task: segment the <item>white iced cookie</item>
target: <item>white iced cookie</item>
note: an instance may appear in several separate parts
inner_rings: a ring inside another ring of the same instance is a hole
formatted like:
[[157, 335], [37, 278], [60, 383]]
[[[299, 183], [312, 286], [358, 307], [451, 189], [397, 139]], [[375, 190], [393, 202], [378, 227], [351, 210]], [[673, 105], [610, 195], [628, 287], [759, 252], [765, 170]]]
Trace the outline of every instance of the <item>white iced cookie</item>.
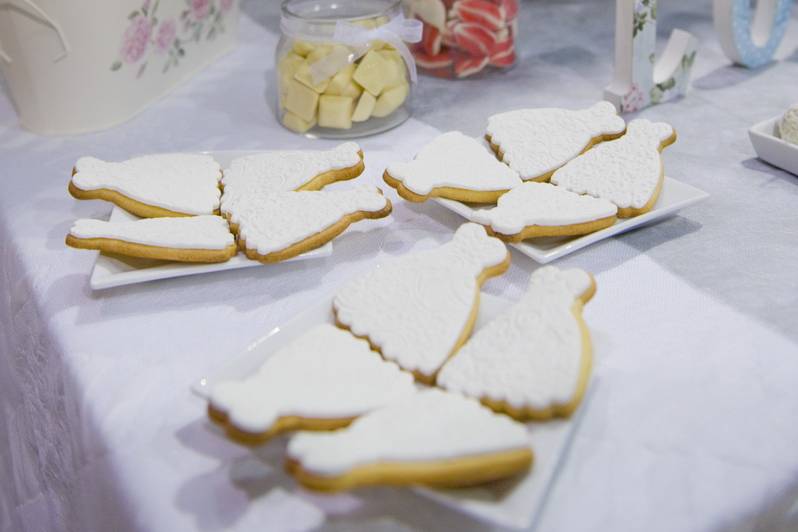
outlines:
[[651, 122], [643, 118], [629, 122], [627, 133], [620, 139], [600, 144], [555, 172], [550, 182], [579, 194], [587, 194], [610, 201], [618, 207], [618, 216], [623, 218], [635, 216], [651, 210], [659, 196], [664, 178], [664, 170], [661, 151], [676, 140], [676, 133], [669, 124]]
[[472, 220], [489, 228], [492, 233], [506, 241], [517, 242], [530, 238], [553, 236], [562, 236], [587, 234], [613, 225], [616, 220], [617, 207], [612, 203], [605, 200], [577, 194], [548, 183], [526, 182], [501, 196], [495, 208], [475, 211]]
[[75, 222], [66, 238], [67, 245], [77, 248], [99, 250], [105, 252], [137, 257], [185, 262], [224, 262], [236, 254], [237, 248], [226, 219], [213, 215], [202, 216], [153, 218], [127, 222], [112, 222], [90, 219], [80, 219]]
[[377, 187], [360, 185], [350, 190], [280, 192], [261, 190], [253, 190], [246, 200], [239, 203], [235, 212], [230, 217], [231, 223], [237, 231], [240, 249], [251, 259], [266, 262], [275, 262], [288, 259], [324, 245], [344, 231], [349, 225], [363, 219], [383, 218], [391, 213], [391, 203]]
[[329, 433], [299, 433], [290, 440], [287, 451], [287, 468], [303, 486], [322, 491], [338, 491], [365, 485], [383, 484], [394, 485], [423, 484], [441, 487], [453, 487], [473, 485], [510, 476], [529, 469], [533, 460], [526, 427], [510, 418], [492, 412], [477, 402], [459, 395], [431, 389], [358, 418], [347, 428]]
[[793, 144], [798, 144], [798, 103], [788, 109], [778, 123], [779, 129], [779, 135], [781, 139]]
[[370, 349], [368, 343], [330, 324], [323, 324], [312, 329], [275, 353], [252, 375], [242, 380], [222, 382], [213, 387], [208, 410], [211, 418], [225, 425], [229, 434], [237, 440], [252, 443], [262, 442], [280, 433], [291, 430], [329, 430], [346, 426], [355, 418], [375, 409], [415, 394], [416, 389], [412, 375], [402, 371], [394, 364], [383, 360], [379, 354]]
[[82, 157], [76, 162], [68, 190], [76, 199], [100, 199], [109, 201], [139, 217], [187, 216], [218, 213], [221, 192], [219, 188], [221, 168], [211, 156], [198, 154], [161, 154], [138, 157], [121, 162], [108, 162], [92, 157]]
[[481, 225], [467, 223], [459, 228], [451, 241], [438, 248], [398, 258], [384, 264], [350, 283], [337, 293], [333, 301], [334, 310], [338, 324], [349, 329], [357, 336], [366, 338], [387, 359], [412, 372], [423, 382], [432, 383], [439, 368], [463, 344], [470, 334], [477, 314], [480, 286], [487, 278], [502, 274], [509, 266], [510, 257], [504, 244], [498, 239], [489, 237]]
[[524, 109], [497, 114], [489, 118], [486, 137], [499, 157], [525, 180], [546, 181], [554, 171], [598, 142], [615, 138], [624, 132], [625, 122], [617, 113], [613, 104], [602, 101], [587, 109], [577, 111], [556, 108]]
[[407, 163], [396, 163], [389, 165], [384, 174], [384, 180], [404, 198], [410, 201], [420, 202], [432, 197], [440, 197], [469, 202], [493, 202], [502, 194], [521, 183], [521, 179], [515, 171], [496, 160], [495, 156], [480, 142], [457, 131], [451, 131], [437, 137], [423, 148], [413, 160]]
[[527, 291], [519, 302], [478, 331], [451, 361], [440, 370], [437, 384], [450, 391], [459, 392], [478, 399], [495, 410], [506, 413], [518, 419], [546, 419], [556, 416], [569, 416], [577, 407], [583, 396], [589, 379], [592, 359], [589, 333], [582, 317], [582, 307], [595, 293], [595, 285], [591, 276], [580, 269], [561, 270], [550, 266], [537, 269], [531, 277]]
[[221, 200], [221, 212], [227, 216], [234, 215], [240, 203], [246, 201], [249, 196], [274, 191], [318, 190], [333, 182], [355, 178], [364, 171], [363, 153], [355, 142], [347, 142], [329, 150], [285, 150], [265, 152], [234, 159], [222, 178], [223, 192]]

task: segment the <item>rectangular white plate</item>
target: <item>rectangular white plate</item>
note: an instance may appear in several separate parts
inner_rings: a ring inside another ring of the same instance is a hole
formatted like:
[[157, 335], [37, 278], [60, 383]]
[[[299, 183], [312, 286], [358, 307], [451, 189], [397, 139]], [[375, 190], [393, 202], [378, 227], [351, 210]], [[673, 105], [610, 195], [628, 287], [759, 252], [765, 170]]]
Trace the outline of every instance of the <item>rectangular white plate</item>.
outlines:
[[[651, 211], [632, 218], [620, 219], [612, 226], [584, 236], [574, 237], [541, 238], [510, 245], [542, 265], [553, 261], [606, 238], [661, 220], [685, 208], [709, 197], [707, 193], [693, 186], [665, 176], [663, 187], [659, 198]], [[447, 199], [436, 198], [435, 202], [473, 222], [473, 213], [479, 210], [492, 207], [494, 205], [471, 205]]]
[[[110, 255], [99, 253], [90, 278], [90, 285], [93, 290], [99, 290], [126, 285], [170, 278], [268, 265], [250, 259], [240, 253], [225, 263], [201, 264], [192, 264]], [[223, 168], [227, 168], [234, 158], [260, 153], [256, 151], [235, 151], [223, 151], [201, 152], [213, 157]], [[332, 254], [332, 242], [287, 261], [288, 262], [328, 257]], [[139, 219], [118, 207], [114, 207], [109, 218], [110, 222], [121, 222]]]
[[[490, 524], [520, 529], [529, 527], [542, 510], [547, 495], [566, 456], [571, 439], [584, 414], [597, 383], [596, 379], [586, 394], [583, 403], [575, 415], [567, 420], [528, 424], [530, 442], [534, 452], [534, 468], [522, 477], [494, 483], [475, 488], [452, 490], [436, 490], [417, 488], [418, 492], [448, 507]], [[249, 375], [259, 368], [271, 354], [313, 327], [324, 322], [333, 323], [331, 298], [322, 300], [269, 333], [249, 346], [245, 352], [235, 357], [192, 386], [193, 392], [206, 400], [214, 384], [227, 380], [239, 380]], [[479, 329], [512, 304], [502, 298], [482, 293], [475, 331]]]
[[775, 117], [759, 123], [749, 129], [749, 137], [756, 152], [759, 158], [770, 164], [783, 169], [793, 174], [798, 175], [798, 145], [792, 144], [785, 141], [778, 137], [776, 133], [777, 125], [780, 117]]
[[[126, 285], [177, 277], [261, 266], [269, 266], [260, 262], [251, 260], [244, 255], [240, 253], [224, 263], [198, 264], [184, 263], [129, 257], [99, 253], [95, 262], [90, 279], [90, 285], [93, 290], [99, 290]], [[291, 259], [286, 262], [328, 257], [332, 252], [332, 242], [326, 245]], [[110, 222], [120, 222], [136, 220], [135, 216], [115, 206], [109, 218]]]

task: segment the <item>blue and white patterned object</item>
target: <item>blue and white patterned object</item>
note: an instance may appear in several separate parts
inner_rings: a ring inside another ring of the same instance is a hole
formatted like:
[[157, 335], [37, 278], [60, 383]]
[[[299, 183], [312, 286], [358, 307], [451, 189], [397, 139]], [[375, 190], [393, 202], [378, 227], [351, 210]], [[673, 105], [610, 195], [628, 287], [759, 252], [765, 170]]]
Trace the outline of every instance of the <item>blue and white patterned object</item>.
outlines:
[[[752, 27], [754, 15], [751, 0], [731, 0], [731, 6], [726, 5], [725, 9], [731, 8], [731, 37], [733, 41], [734, 54], [730, 54], [730, 50], [724, 49], [731, 59], [740, 64], [749, 68], [755, 68], [769, 63], [772, 59], [785, 34], [790, 15], [793, 0], [776, 0], [772, 25], [766, 41], [761, 45], [757, 45], [753, 34]], [[758, 9], [766, 8], [762, 3], [768, 0], [759, 0]]]

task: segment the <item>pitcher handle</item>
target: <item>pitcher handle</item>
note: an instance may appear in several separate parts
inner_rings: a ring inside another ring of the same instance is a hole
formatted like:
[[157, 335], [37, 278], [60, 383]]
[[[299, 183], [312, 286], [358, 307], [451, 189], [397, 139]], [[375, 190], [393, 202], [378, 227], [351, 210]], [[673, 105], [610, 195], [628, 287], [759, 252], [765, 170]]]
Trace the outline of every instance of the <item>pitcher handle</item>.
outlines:
[[[30, 10], [37, 16], [45, 21], [57, 34], [63, 49], [62, 53], [53, 59], [53, 62], [57, 62], [67, 57], [70, 52], [70, 46], [59, 24], [55, 21], [32, 0], [17, 0], [27, 5]], [[0, 58], [7, 63], [11, 63], [12, 59], [5, 51], [0, 42]], [[15, 0], [0, 0], [0, 4], [10, 4], [15, 2]]]

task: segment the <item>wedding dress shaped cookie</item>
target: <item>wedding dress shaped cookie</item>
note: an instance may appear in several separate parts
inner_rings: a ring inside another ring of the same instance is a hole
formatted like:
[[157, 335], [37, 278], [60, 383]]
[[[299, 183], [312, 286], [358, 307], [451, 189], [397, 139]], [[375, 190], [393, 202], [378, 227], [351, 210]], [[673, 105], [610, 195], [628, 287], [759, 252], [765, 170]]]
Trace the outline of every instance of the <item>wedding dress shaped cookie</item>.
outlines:
[[514, 188], [499, 198], [496, 208], [475, 211], [472, 220], [489, 228], [491, 232], [503, 240], [510, 242], [518, 242], [530, 238], [553, 236], [581, 235], [591, 233], [614, 224], [616, 220], [617, 207], [608, 201], [574, 193], [562, 188], [550, 184], [530, 181]]
[[66, 238], [67, 245], [77, 248], [97, 250], [129, 256], [184, 262], [226, 262], [238, 252], [233, 236], [225, 219], [214, 215], [201, 216], [153, 218], [124, 222], [112, 222], [90, 219], [80, 219], [75, 222]]
[[335, 295], [333, 305], [337, 323], [357, 336], [366, 338], [385, 358], [414, 373], [420, 381], [432, 383], [439, 368], [467, 339], [473, 327], [477, 312], [480, 286], [488, 278], [503, 273], [509, 266], [510, 255], [501, 240], [488, 236], [485, 229], [478, 224], [466, 223], [459, 228], [451, 241], [435, 249], [400, 257], [384, 264], [348, 284]]
[[439, 487], [458, 487], [478, 484], [507, 477], [526, 470], [531, 466], [533, 456], [525, 426], [505, 416], [494, 413], [477, 402], [461, 395], [432, 389], [367, 414], [357, 419], [347, 428], [327, 433], [301, 433], [293, 436], [288, 446], [287, 470], [304, 486], [321, 491], [337, 491], [365, 485], [380, 484], [398, 485], [423, 484]]
[[451, 131], [437, 137], [423, 148], [413, 160], [407, 163], [397, 163], [389, 165], [383, 176], [386, 183], [396, 189], [400, 196], [410, 201], [419, 202], [426, 200], [430, 197], [439, 197], [468, 202], [493, 202], [503, 193], [522, 182], [515, 171], [496, 160], [495, 156], [480, 142], [457, 131]]
[[349, 190], [280, 192], [269, 192], [253, 193], [246, 202], [241, 202], [236, 211], [230, 218], [232, 228], [238, 235], [239, 248], [251, 259], [266, 262], [276, 262], [288, 259], [324, 245], [344, 231], [350, 225], [360, 220], [387, 217], [391, 211], [391, 203], [377, 187], [360, 185]]
[[140, 218], [218, 214], [221, 192], [219, 186], [222, 171], [219, 165], [211, 156], [198, 154], [159, 154], [139, 157], [120, 162], [108, 162], [92, 157], [82, 157], [76, 162], [68, 188], [71, 195], [78, 199], [102, 199], [113, 203]]
[[630, 121], [626, 134], [619, 139], [601, 144], [557, 170], [551, 177], [552, 183], [580, 194], [586, 194], [613, 202], [618, 208], [618, 217], [633, 217], [651, 210], [659, 196], [664, 179], [664, 170], [661, 151], [676, 140], [676, 133], [669, 124], [652, 122], [644, 119]]
[[614, 106], [607, 102], [600, 102], [587, 109], [579, 110], [569, 110], [556, 108], [524, 109], [501, 113], [490, 117], [486, 131], [486, 138], [500, 159], [517, 172], [523, 180], [546, 181], [554, 171], [601, 141], [616, 138], [624, 132], [625, 126], [624, 120], [618, 116]]
[[347, 142], [329, 150], [279, 150], [255, 154], [234, 159], [222, 178], [223, 194], [221, 200], [221, 211], [225, 216], [234, 217], [239, 209], [246, 206], [251, 196], [267, 194], [271, 192], [282, 192], [300, 190], [319, 190], [333, 182], [352, 179], [360, 175], [364, 169], [363, 154], [357, 143]]
[[450, 391], [459, 392], [478, 399], [496, 411], [506, 413], [520, 420], [550, 418], [554, 416], [569, 416], [578, 406], [584, 394], [590, 375], [592, 355], [589, 333], [582, 317], [582, 307], [595, 293], [595, 283], [590, 275], [579, 269], [561, 270], [550, 266], [538, 269], [532, 274], [527, 291], [519, 302], [479, 330], [441, 370], [438, 376], [438, 385]]
[[329, 430], [346, 426], [355, 418], [372, 410], [414, 395], [416, 390], [412, 375], [399, 369], [395, 364], [384, 361], [379, 354], [370, 349], [368, 343], [330, 324], [322, 324], [312, 329], [275, 353], [252, 375], [242, 380], [221, 382], [212, 389], [208, 412], [212, 419], [223, 424], [234, 439], [246, 443], [260, 443], [282, 432], [293, 430]]

